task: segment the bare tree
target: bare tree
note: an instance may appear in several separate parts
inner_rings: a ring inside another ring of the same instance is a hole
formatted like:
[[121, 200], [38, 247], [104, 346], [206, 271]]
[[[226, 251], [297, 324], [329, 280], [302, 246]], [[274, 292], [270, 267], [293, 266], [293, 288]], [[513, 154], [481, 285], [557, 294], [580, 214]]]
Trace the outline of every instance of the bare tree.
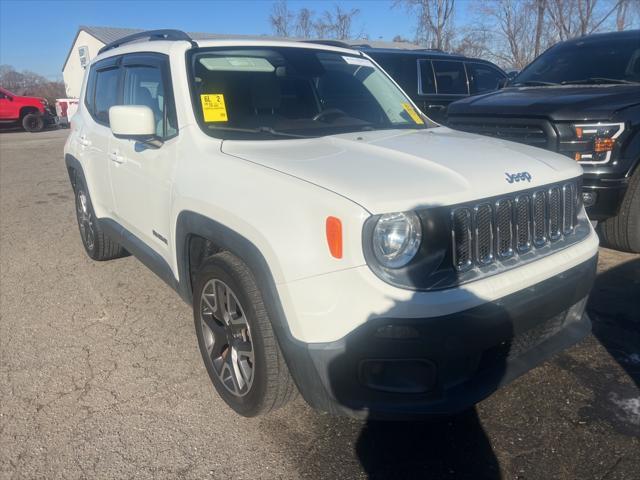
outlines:
[[546, 8], [546, 0], [535, 0], [536, 12], [536, 28], [535, 32], [534, 53], [534, 58], [540, 54], [544, 23], [544, 20]]
[[634, 13], [636, 17], [640, 12], [640, 0], [619, 0], [616, 11], [616, 28], [618, 31], [622, 31], [628, 28], [630, 28], [632, 24]]
[[18, 95], [22, 95], [42, 97], [46, 98], [50, 103], [54, 103], [56, 98], [64, 98], [66, 95], [63, 81], [51, 81], [41, 75], [28, 71], [17, 72], [11, 65], [0, 65], [0, 85], [12, 92]]
[[281, 37], [289, 37], [291, 33], [291, 25], [294, 15], [290, 11], [286, 0], [280, 0], [272, 4], [272, 11], [270, 15], [270, 22], [275, 35]]
[[354, 18], [360, 13], [359, 9], [343, 10], [339, 5], [335, 5], [333, 11], [327, 10], [324, 11], [322, 17], [314, 23], [317, 36], [321, 38], [333, 38], [341, 40], [352, 38], [351, 31]]
[[395, 0], [394, 6], [404, 6], [408, 11], [416, 14], [418, 19], [418, 24], [416, 30], [416, 42], [436, 49], [447, 50], [451, 47], [451, 43], [453, 36], [453, 19], [455, 0]]
[[307, 8], [301, 8], [298, 12], [296, 17], [296, 21], [295, 30], [297, 36], [301, 38], [311, 38], [313, 31], [314, 31], [313, 18], [314, 12]]
[[615, 12], [619, 9], [619, 4], [625, 0], [611, 0], [607, 2], [600, 2], [597, 0], [548, 0], [547, 12], [549, 17], [555, 28], [558, 39], [563, 40], [596, 32], [611, 16]]

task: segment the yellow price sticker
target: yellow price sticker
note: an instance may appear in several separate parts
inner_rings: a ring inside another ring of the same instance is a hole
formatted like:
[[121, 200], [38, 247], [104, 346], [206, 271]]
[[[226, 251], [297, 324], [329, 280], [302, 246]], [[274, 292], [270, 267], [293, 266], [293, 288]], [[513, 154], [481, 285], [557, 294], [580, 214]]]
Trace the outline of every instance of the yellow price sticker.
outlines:
[[410, 103], [402, 103], [402, 106], [404, 109], [409, 115], [414, 122], [421, 125], [425, 123], [423, 120], [415, 110]]
[[227, 122], [228, 119], [225, 102], [223, 94], [201, 94], [201, 103], [205, 122]]

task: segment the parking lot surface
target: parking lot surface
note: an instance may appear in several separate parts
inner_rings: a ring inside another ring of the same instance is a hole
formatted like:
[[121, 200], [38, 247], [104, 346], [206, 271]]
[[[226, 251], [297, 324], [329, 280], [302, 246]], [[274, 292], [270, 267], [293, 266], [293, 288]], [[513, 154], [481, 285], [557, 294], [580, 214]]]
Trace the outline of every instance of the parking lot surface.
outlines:
[[588, 308], [594, 324], [593, 336], [510, 384], [466, 414], [436, 422], [378, 423], [333, 417], [313, 411], [300, 398], [274, 414], [250, 420], [234, 415], [216, 395], [198, 353], [190, 307], [133, 257], [102, 263], [92, 262], [84, 253], [75, 221], [73, 195], [64, 166], [62, 151], [66, 130], [39, 133], [0, 133], [0, 478], [269, 478], [572, 479], [640, 479], [640, 256], [600, 249], [599, 274]]

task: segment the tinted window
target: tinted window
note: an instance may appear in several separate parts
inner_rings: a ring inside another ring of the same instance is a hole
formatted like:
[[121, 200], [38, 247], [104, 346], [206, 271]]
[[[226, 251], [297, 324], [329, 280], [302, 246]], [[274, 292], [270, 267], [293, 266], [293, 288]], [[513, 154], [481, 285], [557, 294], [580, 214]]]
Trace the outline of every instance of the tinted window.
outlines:
[[94, 111], [94, 101], [95, 85], [95, 81], [96, 73], [95, 68], [92, 68], [89, 73], [87, 80], [87, 85], [85, 95], [85, 105], [88, 109], [89, 113], [93, 115]]
[[512, 84], [527, 82], [537, 82], [568, 83], [577, 82], [598, 83], [598, 78], [613, 79], [636, 82], [640, 82], [640, 34], [639, 36], [604, 40], [595, 37], [581, 41], [557, 45], [541, 55], [516, 77]]
[[170, 113], [167, 107], [169, 104], [163, 79], [162, 72], [160, 68], [149, 66], [133, 66], [125, 68], [124, 92], [123, 99], [124, 105], [141, 105], [149, 107], [153, 112], [156, 125], [156, 135], [162, 138], [171, 137], [177, 133], [176, 127], [175, 114], [172, 107]]
[[109, 108], [117, 104], [118, 94], [118, 87], [119, 71], [116, 67], [111, 69], [103, 70], [98, 70], [96, 77], [94, 117], [98, 122], [109, 125]]
[[469, 78], [471, 93], [473, 94], [477, 94], [488, 91], [496, 90], [498, 87], [498, 82], [505, 77], [496, 69], [487, 65], [475, 63], [467, 63], [466, 65]]
[[396, 128], [425, 128], [427, 124], [400, 89], [374, 64], [362, 57], [302, 48], [278, 47], [260, 48], [254, 47], [231, 49], [215, 49], [198, 51], [190, 57], [192, 88], [196, 113], [205, 131], [219, 138], [250, 138], [254, 139], [295, 138], [302, 136], [322, 136], [354, 131]]
[[389, 55], [382, 55], [378, 54], [372, 56], [380, 65], [408, 94], [412, 94], [416, 92], [416, 86], [415, 82], [416, 76], [415, 68], [412, 66], [416, 64], [414, 57], [407, 58], [406, 56], [393, 54]]
[[420, 82], [420, 94], [435, 94], [435, 90], [434, 77], [431, 61], [427, 60], [419, 60]]
[[468, 94], [467, 81], [464, 66], [462, 62], [452, 61], [432, 61], [436, 76], [437, 94]]

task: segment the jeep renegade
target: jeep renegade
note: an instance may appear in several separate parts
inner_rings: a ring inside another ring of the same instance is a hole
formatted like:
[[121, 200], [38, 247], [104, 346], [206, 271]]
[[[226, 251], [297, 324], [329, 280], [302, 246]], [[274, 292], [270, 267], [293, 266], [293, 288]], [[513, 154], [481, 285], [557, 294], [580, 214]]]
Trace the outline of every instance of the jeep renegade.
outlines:
[[377, 64], [362, 52], [328, 45], [264, 40], [194, 40], [181, 31], [164, 30], [136, 34], [104, 47], [89, 67], [64, 155], [74, 192], [79, 229], [86, 253], [94, 260], [106, 260], [132, 253], [192, 305], [198, 343], [208, 374], [222, 399], [241, 415], [254, 416], [282, 406], [299, 391], [310, 406], [333, 413], [390, 418], [448, 414], [464, 410], [560, 350], [578, 341], [591, 330], [584, 307], [595, 276], [598, 241], [580, 200], [582, 167], [564, 156], [519, 144], [456, 131], [432, 123]]

